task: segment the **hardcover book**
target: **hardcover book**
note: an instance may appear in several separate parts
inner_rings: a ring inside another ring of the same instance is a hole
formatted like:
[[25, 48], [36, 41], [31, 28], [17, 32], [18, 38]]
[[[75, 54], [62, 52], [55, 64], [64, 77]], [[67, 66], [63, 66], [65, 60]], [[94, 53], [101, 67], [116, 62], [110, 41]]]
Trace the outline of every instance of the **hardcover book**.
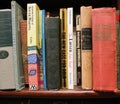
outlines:
[[23, 68], [22, 55], [21, 45], [20, 32], [20, 20], [26, 19], [26, 11], [15, 1], [11, 1], [11, 5], [12, 21], [12, 30], [13, 46], [13, 55], [14, 59], [13, 57], [14, 62], [14, 66], [15, 80], [16, 90], [20, 90], [25, 87], [24, 72]]
[[21, 40], [22, 51], [22, 55], [23, 65], [24, 71], [25, 83], [28, 84], [28, 61], [27, 48], [27, 20], [20, 20], [20, 32], [21, 38], [20, 36]]
[[60, 84], [60, 18], [58, 17], [49, 17], [47, 18], [46, 16], [45, 27], [46, 25], [45, 29], [46, 35], [45, 33], [46, 39], [46, 71], [47, 77], [46, 75], [47, 79], [47, 87], [49, 90], [54, 89], [60, 89], [61, 85]]
[[92, 76], [92, 30], [91, 32], [92, 24], [92, 20], [91, 22], [92, 14], [92, 6], [82, 6], [80, 7], [81, 19], [81, 65], [82, 77], [81, 75], [82, 79], [82, 83], [81, 85], [83, 89], [92, 89], [92, 79], [93, 81]]
[[61, 25], [60, 30], [60, 35], [61, 33], [60, 37], [61, 41], [60, 39], [60, 53], [61, 51], [60, 55], [61, 59], [60, 58], [61, 62], [61, 87], [64, 88], [68, 88], [68, 72], [67, 63], [68, 65], [67, 60], [67, 9], [65, 8], [60, 8], [60, 27]]
[[0, 33], [0, 90], [12, 89], [16, 89], [15, 82], [14, 66], [13, 55], [13, 44], [12, 39], [13, 41], [12, 34], [12, 28], [11, 13], [11, 9], [1, 9], [0, 12], [0, 26], [1, 24]]
[[116, 40], [116, 36], [117, 32], [116, 27], [116, 9], [111, 7], [112, 8], [108, 7], [109, 8], [94, 8], [92, 11], [92, 37], [93, 55], [93, 90], [100, 91], [116, 91], [117, 87], [117, 60], [116, 55], [117, 57]]

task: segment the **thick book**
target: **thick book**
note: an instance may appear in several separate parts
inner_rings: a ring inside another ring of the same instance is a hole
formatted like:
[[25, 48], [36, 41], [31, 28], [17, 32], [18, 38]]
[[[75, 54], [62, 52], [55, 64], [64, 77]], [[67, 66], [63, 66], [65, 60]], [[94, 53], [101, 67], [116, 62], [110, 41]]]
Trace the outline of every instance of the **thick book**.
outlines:
[[60, 56], [61, 60], [60, 58], [61, 62], [61, 87], [64, 88], [68, 88], [68, 76], [67, 72], [68, 74], [67, 61], [67, 9], [65, 8], [60, 8], [59, 15], [60, 13], [60, 35], [61, 33], [60, 38]]
[[91, 30], [92, 26], [92, 20], [91, 22], [92, 14], [92, 6], [82, 6], [80, 7], [81, 19], [81, 68], [82, 74], [81, 78], [82, 76], [82, 81], [81, 85], [83, 89], [92, 89], [92, 30], [91, 32], [92, 28]]
[[20, 36], [21, 40], [22, 54], [23, 65], [24, 73], [25, 83], [28, 84], [28, 60], [27, 47], [27, 20], [20, 20], [20, 32], [21, 38]]
[[11, 9], [1, 9], [0, 12], [0, 26], [1, 24], [0, 33], [0, 90], [12, 89], [16, 89], [15, 82], [14, 68], [13, 53], [13, 44], [12, 39], [13, 41], [12, 36], [12, 28], [11, 13]]
[[109, 8], [94, 8], [92, 11], [92, 38], [93, 56], [93, 90], [100, 91], [116, 91], [117, 87], [117, 59], [116, 54], [117, 56], [116, 41], [116, 37], [117, 33], [116, 26], [116, 9], [111, 7], [112, 8], [108, 7]]
[[21, 46], [20, 31], [20, 20], [26, 19], [26, 11], [15, 1], [11, 1], [11, 11], [12, 15], [11, 13], [12, 21], [12, 30], [13, 46], [13, 53], [14, 59], [13, 57], [14, 62], [14, 66], [15, 80], [16, 90], [20, 90], [25, 87], [24, 73], [22, 59], [22, 53]]
[[73, 79], [74, 81], [73, 76], [73, 7], [68, 7], [67, 10], [67, 28], [68, 42], [67, 40], [68, 47], [68, 51], [67, 49], [68, 55], [68, 89], [74, 89], [74, 86]]
[[46, 75], [47, 79], [47, 89], [51, 90], [52, 89], [60, 89], [61, 86], [60, 81], [60, 18], [58, 17], [49, 17], [47, 18], [46, 16], [45, 20], [46, 18], [45, 23], [45, 31], [46, 35], [45, 33], [46, 39], [46, 71], [47, 77]]

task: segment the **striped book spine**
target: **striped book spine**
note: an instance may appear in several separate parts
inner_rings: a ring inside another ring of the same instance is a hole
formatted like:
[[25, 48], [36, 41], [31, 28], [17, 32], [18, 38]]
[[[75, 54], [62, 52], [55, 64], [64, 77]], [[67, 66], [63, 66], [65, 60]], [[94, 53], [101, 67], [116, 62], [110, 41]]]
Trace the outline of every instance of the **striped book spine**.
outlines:
[[27, 6], [27, 32], [28, 36], [27, 38], [28, 54], [28, 73], [29, 77], [28, 75], [29, 86], [29, 90], [39, 90], [40, 88], [40, 58], [39, 45], [40, 47], [39, 40], [39, 14], [40, 10], [39, 6], [35, 3], [28, 3]]

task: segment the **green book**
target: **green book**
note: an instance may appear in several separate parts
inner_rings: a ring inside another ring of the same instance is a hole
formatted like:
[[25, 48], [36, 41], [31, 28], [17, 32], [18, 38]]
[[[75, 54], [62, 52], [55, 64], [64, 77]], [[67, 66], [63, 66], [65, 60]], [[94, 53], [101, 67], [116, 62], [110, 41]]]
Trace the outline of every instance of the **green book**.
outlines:
[[11, 1], [11, 5], [12, 21], [12, 28], [13, 44], [13, 54], [14, 58], [13, 59], [14, 63], [14, 67], [15, 81], [16, 90], [18, 91], [25, 87], [24, 74], [22, 59], [21, 43], [20, 34], [20, 22], [18, 21], [25, 19], [26, 19], [26, 11], [15, 1]]
[[46, 77], [47, 81], [47, 87], [49, 90], [54, 89], [59, 89], [60, 87], [60, 39], [59, 41], [60, 37], [60, 18], [58, 17], [49, 17], [47, 18], [46, 16], [45, 23], [45, 29], [46, 45], [46, 73], [47, 77], [46, 75], [47, 79]]

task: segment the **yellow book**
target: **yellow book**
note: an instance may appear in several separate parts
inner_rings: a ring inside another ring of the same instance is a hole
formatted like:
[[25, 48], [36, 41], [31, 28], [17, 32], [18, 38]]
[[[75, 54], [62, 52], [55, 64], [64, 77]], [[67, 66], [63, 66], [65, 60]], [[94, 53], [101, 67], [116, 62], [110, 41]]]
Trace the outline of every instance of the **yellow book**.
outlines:
[[67, 58], [68, 54], [67, 53], [67, 46], [68, 48], [67, 43], [67, 38], [68, 40], [67, 35], [67, 9], [65, 8], [60, 8], [60, 12], [61, 26], [61, 76], [62, 88], [68, 88], [68, 65], [67, 61], [68, 63]]
[[38, 37], [40, 36], [38, 36], [39, 30], [38, 32], [39, 21], [38, 23], [39, 19], [39, 10], [40, 10], [39, 6], [35, 3], [28, 3], [27, 6], [27, 34], [28, 34], [27, 38], [28, 42], [27, 43], [28, 47], [31, 46], [35, 46], [39, 47], [39, 41]]

